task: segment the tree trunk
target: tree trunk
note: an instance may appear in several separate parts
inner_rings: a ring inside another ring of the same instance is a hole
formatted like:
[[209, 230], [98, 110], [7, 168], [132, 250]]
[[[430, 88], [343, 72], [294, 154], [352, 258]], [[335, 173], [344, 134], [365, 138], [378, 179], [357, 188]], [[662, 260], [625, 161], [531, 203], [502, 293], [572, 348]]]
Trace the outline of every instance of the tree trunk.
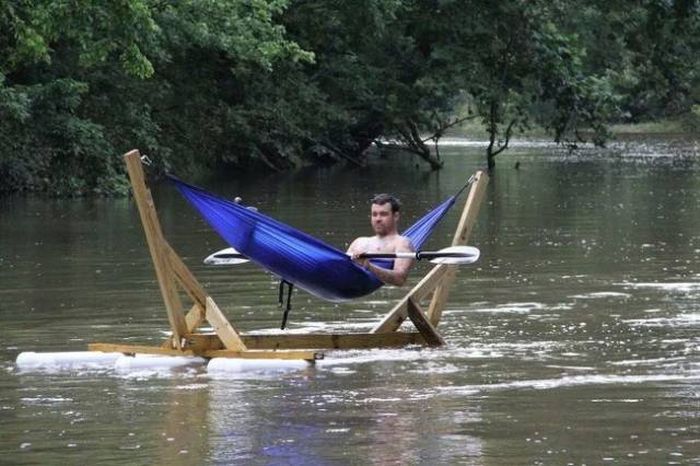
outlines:
[[516, 122], [515, 118], [512, 119], [506, 128], [503, 141], [497, 141], [498, 131], [498, 110], [496, 101], [492, 101], [490, 110], [488, 130], [489, 136], [489, 144], [486, 150], [488, 172], [493, 173], [496, 165], [495, 160], [496, 156], [508, 148], [513, 128]]
[[430, 148], [426, 145], [424, 141], [420, 136], [418, 128], [415, 122], [411, 120], [407, 120], [405, 128], [398, 128], [401, 138], [405, 142], [407, 150], [419, 156], [428, 163], [433, 170], [437, 170], [443, 168], [443, 162], [431, 153]]
[[420, 136], [419, 131], [417, 126], [414, 121], [409, 121], [409, 125], [411, 136], [416, 145], [420, 150], [417, 154], [430, 164], [432, 170], [437, 170], [442, 168], [443, 164], [437, 157], [432, 154], [429, 147], [425, 143]]
[[487, 153], [487, 167], [490, 174], [493, 174], [494, 171], [496, 166], [495, 159], [495, 155], [492, 153]]

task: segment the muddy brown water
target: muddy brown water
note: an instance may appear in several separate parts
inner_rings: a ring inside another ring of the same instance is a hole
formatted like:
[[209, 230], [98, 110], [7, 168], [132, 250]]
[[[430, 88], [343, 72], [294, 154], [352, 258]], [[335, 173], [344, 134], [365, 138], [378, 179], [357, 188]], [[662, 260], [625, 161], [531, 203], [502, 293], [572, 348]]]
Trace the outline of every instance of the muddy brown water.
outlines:
[[[72, 370], [19, 371], [13, 362], [21, 351], [76, 351], [95, 341], [154, 344], [162, 340], [168, 324], [135, 207], [128, 199], [54, 200], [10, 196], [0, 201], [0, 463], [21, 464], [397, 464], [700, 464], [700, 164], [698, 143], [673, 137], [635, 138], [603, 151], [587, 148], [573, 155], [544, 142], [523, 141], [501, 157], [471, 242], [483, 251], [479, 264], [461, 269], [440, 325], [448, 347], [332, 352], [312, 369], [274, 374], [214, 377], [201, 367], [161, 371]], [[376, 192], [390, 191], [402, 198], [406, 223], [458, 189], [481, 164], [482, 144], [453, 139], [441, 150], [447, 169], [431, 173], [409, 157], [375, 160], [371, 170], [339, 168], [303, 170], [293, 174], [234, 177], [233, 181], [196, 180], [211, 190], [229, 196], [239, 195], [269, 214], [341, 247], [369, 228], [367, 200]], [[234, 323], [246, 330], [276, 329], [280, 322], [275, 279], [250, 264], [224, 269], [203, 266], [200, 259], [224, 245], [170, 187], [160, 186], [153, 191], [167, 237]], [[405, 290], [385, 288], [363, 300], [337, 305], [296, 292], [289, 331], [361, 331], [369, 329]], [[447, 246], [461, 210], [455, 208], [434, 234], [429, 247]], [[410, 280], [414, 284], [429, 267], [418, 264]]]

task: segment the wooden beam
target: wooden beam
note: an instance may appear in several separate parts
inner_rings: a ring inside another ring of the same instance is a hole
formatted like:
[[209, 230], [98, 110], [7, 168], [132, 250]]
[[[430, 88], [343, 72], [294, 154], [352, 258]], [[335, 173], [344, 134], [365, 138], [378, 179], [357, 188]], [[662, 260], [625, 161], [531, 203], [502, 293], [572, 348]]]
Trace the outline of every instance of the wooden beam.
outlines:
[[202, 352], [212, 350], [222, 350], [226, 349], [223, 343], [218, 335], [214, 333], [193, 333], [186, 336], [187, 343], [186, 347], [196, 352]]
[[[185, 317], [188, 330], [187, 334], [181, 338], [186, 342], [181, 349], [189, 346], [190, 344], [188, 340], [190, 335], [201, 323], [204, 319], [204, 311], [195, 303]], [[161, 345], [161, 347], [168, 348], [173, 348], [173, 341], [172, 336], [166, 339]]]
[[[388, 334], [371, 334], [367, 333], [343, 334], [280, 334], [266, 335], [244, 334], [240, 335], [248, 350], [274, 349], [279, 350], [306, 349], [358, 349], [381, 348], [395, 348], [413, 344], [422, 345], [426, 343], [424, 338], [420, 333], [412, 332], [395, 332]], [[196, 351], [204, 351], [224, 349], [223, 344], [217, 334], [192, 334], [187, 337], [187, 348]]]
[[270, 335], [250, 335], [244, 334], [242, 337], [249, 349], [359, 349], [382, 348], [395, 348], [413, 344], [420, 345], [426, 343], [419, 333], [395, 332], [390, 334], [357, 333], [353, 334], [300, 334]]
[[[488, 176], [482, 170], [475, 173], [475, 179], [470, 190], [452, 242], [452, 246], [462, 245], [466, 245], [476, 223], [481, 204], [485, 195], [485, 190], [488, 183]], [[455, 279], [457, 271], [457, 266], [449, 266], [449, 270], [442, 281], [436, 288], [429, 306], [427, 314], [431, 324], [436, 327], [439, 323], [448, 297], [450, 287]]]
[[466, 245], [475, 225], [482, 202], [485, 195], [485, 190], [489, 181], [488, 175], [482, 171], [478, 171], [474, 174], [475, 178], [468, 195], [465, 207], [463, 211], [453, 240], [452, 245]]
[[[195, 331], [206, 319], [206, 312], [205, 307], [200, 307], [200, 304], [194, 304], [190, 310], [185, 316], [188, 330], [188, 335], [195, 332]], [[206, 307], [206, 299], [205, 301], [205, 305]]]
[[177, 349], [170, 347], [158, 346], [136, 345], [105, 343], [90, 343], [88, 346], [89, 351], [113, 352], [117, 352], [131, 355], [136, 353], [175, 356], [198, 356], [199, 354], [190, 349]]
[[413, 299], [415, 302], [419, 302], [432, 292], [435, 287], [440, 283], [448, 269], [447, 265], [441, 264], [435, 266], [414, 288], [397, 303], [371, 331], [371, 333], [380, 333], [384, 334], [396, 331], [407, 317], [407, 308], [409, 299]]
[[187, 327], [181, 303], [169, 265], [165, 256], [166, 252], [165, 242], [150, 191], [146, 185], [139, 150], [133, 150], [124, 155], [133, 191], [134, 198], [137, 205], [151, 255], [160, 289], [166, 308], [173, 337], [173, 343], [176, 348], [181, 348], [182, 337], [187, 333]]
[[197, 356], [207, 358], [220, 357], [254, 359], [275, 359], [294, 360], [298, 359], [312, 361], [324, 358], [322, 353], [315, 351], [306, 351], [258, 350], [233, 351], [227, 350], [213, 350], [198, 352], [191, 349], [179, 350], [175, 349], [144, 345], [136, 345], [101, 343], [93, 343], [88, 345], [89, 351], [114, 352], [124, 353], [128, 355], [141, 354], [148, 354], [170, 356]]
[[253, 359], [271, 359], [294, 360], [303, 360], [312, 361], [319, 360], [324, 358], [324, 353], [311, 350], [307, 351], [303, 350], [248, 350], [240, 352], [225, 350], [212, 350], [204, 353], [204, 357], [210, 358], [219, 357]]
[[170, 267], [174, 274], [178, 282], [192, 300], [203, 308], [206, 308], [206, 302], [207, 294], [203, 287], [198, 281], [194, 275], [166, 240], [164, 242], [166, 254]]
[[428, 346], [441, 346], [445, 345], [445, 341], [426, 317], [424, 312], [417, 303], [416, 303], [411, 299], [408, 300], [407, 310], [408, 316], [425, 340]]
[[227, 350], [234, 351], [246, 351], [246, 346], [241, 339], [239, 333], [229, 322], [211, 297], [206, 297], [206, 319], [212, 326], [215, 332], [219, 337]]

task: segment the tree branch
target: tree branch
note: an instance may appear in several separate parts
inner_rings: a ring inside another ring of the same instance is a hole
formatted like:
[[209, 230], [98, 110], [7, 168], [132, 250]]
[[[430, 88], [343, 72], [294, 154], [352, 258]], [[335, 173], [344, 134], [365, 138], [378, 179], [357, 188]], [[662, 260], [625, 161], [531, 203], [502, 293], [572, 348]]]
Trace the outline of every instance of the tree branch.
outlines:
[[434, 140], [439, 139], [444, 131], [465, 121], [473, 119], [478, 117], [478, 115], [471, 115], [466, 117], [458, 119], [450, 123], [448, 123], [440, 127], [433, 135], [423, 139], [422, 140], [424, 143], [430, 140]]
[[494, 152], [492, 152], [492, 157], [494, 157], [508, 148], [508, 147], [512, 132], [512, 129], [516, 121], [516, 119], [512, 119], [507, 128], [505, 134], [505, 143], [502, 145], [499, 144], [499, 148]]
[[346, 153], [346, 152], [330, 143], [325, 141], [313, 141], [322, 146], [344, 159], [359, 167], [363, 167], [366, 165], [362, 161]]
[[424, 140], [420, 136], [417, 125], [413, 120], [408, 120], [405, 127], [399, 126], [395, 129], [406, 146], [406, 150], [419, 156], [424, 160], [429, 163], [432, 169], [435, 170], [442, 168], [443, 162], [431, 154], [430, 148], [426, 145]]

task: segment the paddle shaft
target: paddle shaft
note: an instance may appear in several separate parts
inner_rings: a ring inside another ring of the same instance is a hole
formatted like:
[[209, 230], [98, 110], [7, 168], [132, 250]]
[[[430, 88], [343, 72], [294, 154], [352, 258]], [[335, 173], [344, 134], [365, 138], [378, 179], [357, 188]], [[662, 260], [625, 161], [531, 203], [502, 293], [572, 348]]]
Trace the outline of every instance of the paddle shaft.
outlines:
[[[434, 252], [428, 251], [426, 252], [409, 252], [387, 253], [365, 253], [360, 255], [361, 258], [376, 259], [414, 259], [419, 260], [423, 259], [446, 258], [450, 257], [451, 258], [472, 257], [472, 254], [456, 252], [442, 252], [436, 251]], [[230, 259], [245, 258], [245, 256], [239, 253], [223, 253], [215, 255], [219, 259]]]
[[423, 252], [417, 251], [419, 252], [408, 252], [386, 253], [366, 253], [360, 254], [359, 258], [374, 259], [413, 259], [420, 260], [424, 259], [449, 258], [466, 258], [473, 257], [473, 254], [460, 252], [451, 252], [429, 251]]
[[[480, 253], [478, 249], [470, 246], [453, 246], [441, 250], [435, 251], [397, 252], [393, 253], [364, 253], [356, 256], [363, 259], [402, 259], [421, 260], [425, 259], [435, 263], [453, 264], [457, 265], [474, 263], [478, 260]], [[227, 248], [209, 256], [204, 262], [210, 265], [234, 265], [247, 262], [248, 258], [233, 248]]]
[[242, 254], [238, 253], [217, 253], [215, 257], [218, 259], [247, 259], [247, 257]]

